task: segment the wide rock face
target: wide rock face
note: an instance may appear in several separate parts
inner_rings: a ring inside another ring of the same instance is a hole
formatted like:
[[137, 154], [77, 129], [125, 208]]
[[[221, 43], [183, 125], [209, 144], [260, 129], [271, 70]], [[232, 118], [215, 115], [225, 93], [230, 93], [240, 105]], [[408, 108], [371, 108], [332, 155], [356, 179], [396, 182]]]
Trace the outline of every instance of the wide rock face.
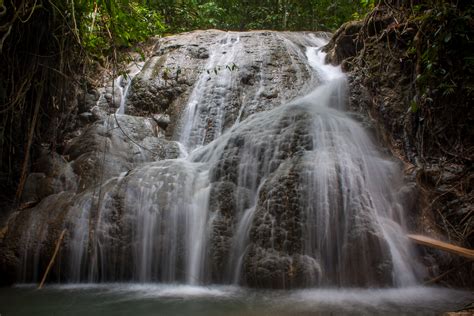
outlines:
[[[299, 34], [264, 31], [248, 32], [224, 32], [216, 30], [210, 30], [182, 34], [161, 39], [155, 47], [153, 56], [147, 61], [143, 69], [133, 80], [129, 95], [127, 113], [146, 115], [150, 113], [159, 113], [168, 114], [172, 119], [166, 134], [181, 138], [184, 143], [204, 144], [214, 139], [237, 121], [243, 120], [251, 114], [270, 109], [292, 99], [302, 92], [311, 88], [312, 70], [305, 61], [304, 47], [310, 45], [311, 37], [304, 37]], [[191, 113], [183, 113], [190, 102], [198, 105]]]
[[[402, 187], [397, 164], [381, 156], [365, 131], [343, 111], [345, 101], [345, 81], [339, 69], [322, 64], [320, 48], [326, 41], [326, 34], [284, 33], [262, 31], [238, 33], [212, 30], [188, 33], [158, 40], [154, 54], [128, 85], [119, 88], [122, 99], [100, 95], [90, 114], [96, 121], [86, 125], [69, 143], [64, 153], [42, 163], [28, 181], [24, 201], [36, 206], [17, 211], [10, 219], [2, 234], [0, 262], [4, 271], [18, 281], [39, 281], [62, 231], [66, 230], [59, 258], [51, 274], [51, 279], [73, 282], [106, 282], [121, 281], [243, 284], [254, 287], [281, 288], [312, 286], [378, 286], [411, 284], [415, 281], [414, 257], [403, 235], [403, 209], [398, 190]], [[107, 104], [115, 106], [120, 114], [107, 115]]]

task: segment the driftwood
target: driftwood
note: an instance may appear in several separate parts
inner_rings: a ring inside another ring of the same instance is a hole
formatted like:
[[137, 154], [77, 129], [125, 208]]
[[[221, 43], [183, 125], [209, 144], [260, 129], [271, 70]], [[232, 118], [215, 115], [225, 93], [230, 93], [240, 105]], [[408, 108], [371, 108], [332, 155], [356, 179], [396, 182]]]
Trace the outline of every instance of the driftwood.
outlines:
[[407, 234], [408, 238], [418, 244], [442, 250], [461, 256], [465, 257], [471, 260], [474, 260], [474, 250], [458, 246], [438, 240], [426, 236]]
[[51, 269], [53, 265], [58, 252], [59, 252], [60, 246], [64, 237], [65, 233], [66, 233], [66, 229], [63, 229], [63, 230], [60, 235], [60, 236], [57, 241], [55, 249], [52, 257], [49, 263], [41, 281], [38, 287], [38, 289], [42, 289], [42, 288]]

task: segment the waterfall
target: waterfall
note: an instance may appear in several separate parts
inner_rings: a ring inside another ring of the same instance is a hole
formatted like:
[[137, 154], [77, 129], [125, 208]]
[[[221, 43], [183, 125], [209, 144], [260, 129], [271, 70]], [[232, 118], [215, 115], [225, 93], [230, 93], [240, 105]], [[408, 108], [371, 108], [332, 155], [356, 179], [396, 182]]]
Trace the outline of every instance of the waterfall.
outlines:
[[[235, 83], [233, 79], [232, 71], [236, 70], [236, 62], [238, 62], [238, 54], [242, 49], [239, 37], [228, 32], [215, 46], [211, 48], [209, 60], [206, 66], [206, 70], [200, 77], [194, 87], [183, 116], [182, 125], [182, 131], [180, 137], [180, 141], [186, 148], [190, 149], [204, 145], [205, 141], [211, 139], [215, 139], [221, 134], [224, 117], [225, 106], [229, 101], [228, 99], [229, 91]], [[208, 135], [211, 130], [214, 134]]]
[[118, 108], [115, 114], [124, 114], [126, 109], [126, 102], [128, 94], [130, 88], [132, 83], [132, 79], [140, 72], [143, 67], [143, 61], [138, 63], [133, 63], [131, 67], [128, 69], [128, 73], [124, 75], [123, 74], [117, 77], [114, 81], [114, 85], [118, 90], [120, 99], [120, 103]]
[[[131, 281], [197, 284], [232, 283], [259, 287], [404, 286], [416, 284], [418, 271], [416, 257], [405, 236], [404, 209], [398, 191], [403, 185], [401, 170], [396, 162], [383, 155], [360, 124], [345, 111], [347, 83], [344, 75], [338, 67], [324, 64], [324, 54], [320, 50], [327, 40], [311, 34], [270, 33], [283, 44], [290, 57], [293, 76], [301, 89], [299, 97], [284, 96], [281, 103], [268, 109], [264, 103], [274, 95], [262, 98], [273, 77], [264, 73], [266, 51], [258, 46], [259, 58], [252, 65], [258, 68], [252, 92], [242, 93], [242, 104], [229, 115], [230, 94], [240, 85], [238, 74], [246, 62], [246, 33], [228, 32], [209, 47], [209, 57], [193, 87], [180, 120], [180, 129], [175, 135], [181, 155], [177, 158], [142, 163], [141, 159], [118, 177], [112, 177], [98, 187], [73, 195], [55, 195], [42, 201], [37, 208], [59, 205], [66, 210], [59, 221], [69, 230], [69, 240], [61, 263], [67, 267], [63, 278], [71, 282]], [[31, 211], [29, 229], [36, 231], [22, 237], [25, 245], [24, 259], [41, 250], [34, 247], [46, 240], [45, 229], [36, 228], [40, 220]], [[24, 261], [22, 268], [24, 280], [37, 279], [30, 261]], [[124, 102], [128, 89], [126, 85], [121, 96]], [[117, 113], [123, 113], [126, 106], [122, 103]], [[259, 111], [249, 111], [250, 104]], [[140, 154], [141, 148], [133, 147]]]

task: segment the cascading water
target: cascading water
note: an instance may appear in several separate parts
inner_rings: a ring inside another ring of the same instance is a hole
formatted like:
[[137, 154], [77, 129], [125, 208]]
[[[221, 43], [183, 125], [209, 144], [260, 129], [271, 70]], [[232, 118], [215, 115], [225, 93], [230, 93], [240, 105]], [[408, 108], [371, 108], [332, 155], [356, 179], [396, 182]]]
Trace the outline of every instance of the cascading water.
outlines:
[[[201, 75], [194, 88], [185, 111], [182, 122], [182, 131], [180, 137], [180, 142], [190, 149], [203, 145], [210, 140], [217, 138], [222, 133], [222, 124], [224, 117], [224, 107], [228, 101], [228, 92], [234, 84], [232, 73], [238, 60], [238, 53], [242, 51], [239, 36], [229, 33], [216, 44], [210, 51], [210, 55], [208, 63], [206, 66], [206, 73]], [[208, 135], [209, 130], [213, 130], [215, 135]], [[214, 129], [208, 129], [211, 125]], [[211, 76], [215, 76], [213, 81]]]
[[[251, 103], [265, 109], [262, 103], [275, 95], [262, 96], [273, 77], [263, 73], [265, 53], [261, 51], [253, 66], [261, 70], [255, 80], [256, 89], [253, 95], [242, 94], [243, 104], [230, 117], [227, 108], [230, 101], [228, 94], [239, 85], [237, 78], [246, 51], [244, 37], [238, 33], [226, 33], [209, 50], [209, 58], [190, 95], [177, 133], [183, 153], [180, 158], [143, 163], [138, 158], [120, 177], [113, 177], [100, 186], [75, 195], [68, 194], [56, 195], [42, 201], [36, 208], [41, 210], [57, 203], [58, 216], [50, 220], [30, 214], [29, 232], [21, 238], [26, 245], [22, 267], [23, 281], [37, 280], [38, 275], [32, 262], [31, 252], [38, 253], [40, 244], [47, 238], [47, 227], [37, 228], [39, 222], [52, 223], [59, 220], [68, 231], [68, 239], [61, 262], [66, 268], [61, 277], [71, 282], [100, 281], [180, 282], [188, 284], [233, 283], [261, 287], [342, 286], [403, 286], [417, 283], [416, 260], [404, 235], [403, 207], [397, 192], [402, 185], [401, 173], [396, 163], [382, 156], [363, 128], [344, 111], [346, 82], [339, 68], [323, 64], [324, 54], [319, 50], [326, 40], [308, 34], [276, 35], [290, 54], [295, 80], [300, 83], [302, 96], [276, 107], [250, 115], [244, 115]], [[233, 121], [233, 126], [226, 129], [225, 121]], [[131, 145], [138, 154], [142, 147]], [[126, 109], [123, 103], [118, 111]]]
[[127, 75], [121, 75], [115, 79], [114, 84], [118, 89], [120, 97], [120, 103], [118, 108], [115, 114], [124, 114], [126, 109], [125, 104], [126, 106], [126, 101], [130, 87], [131, 87], [132, 79], [140, 72], [143, 67], [143, 62], [139, 62], [141, 63], [136, 63], [132, 64]]

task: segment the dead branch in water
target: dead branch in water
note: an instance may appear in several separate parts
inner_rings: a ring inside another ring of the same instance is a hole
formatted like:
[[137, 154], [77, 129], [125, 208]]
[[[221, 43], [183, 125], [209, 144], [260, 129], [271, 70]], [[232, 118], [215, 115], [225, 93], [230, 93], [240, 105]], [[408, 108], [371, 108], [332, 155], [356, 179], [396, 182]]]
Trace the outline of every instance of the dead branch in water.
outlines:
[[53, 265], [58, 252], [59, 252], [60, 246], [67, 230], [65, 229], [63, 229], [57, 241], [55, 249], [52, 257], [49, 263], [41, 281], [38, 287], [38, 290], [42, 288], [49, 273]]

